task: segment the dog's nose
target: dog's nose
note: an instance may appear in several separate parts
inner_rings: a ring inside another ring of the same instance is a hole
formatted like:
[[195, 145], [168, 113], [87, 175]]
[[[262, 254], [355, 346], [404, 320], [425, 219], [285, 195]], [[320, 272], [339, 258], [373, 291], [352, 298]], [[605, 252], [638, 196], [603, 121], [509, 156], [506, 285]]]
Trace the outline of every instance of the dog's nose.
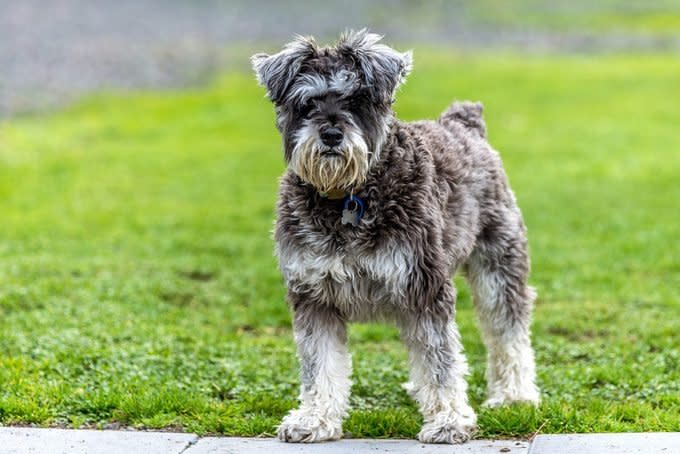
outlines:
[[328, 127], [321, 130], [320, 135], [322, 141], [326, 146], [333, 147], [338, 145], [342, 142], [343, 138], [343, 134], [341, 130], [335, 127]]

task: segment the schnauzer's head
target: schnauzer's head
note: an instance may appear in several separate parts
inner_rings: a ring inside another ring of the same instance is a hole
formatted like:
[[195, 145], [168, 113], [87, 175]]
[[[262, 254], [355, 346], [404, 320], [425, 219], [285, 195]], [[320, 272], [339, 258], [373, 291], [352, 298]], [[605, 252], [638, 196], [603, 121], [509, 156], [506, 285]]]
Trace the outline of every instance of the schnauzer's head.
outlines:
[[251, 58], [258, 80], [267, 90], [267, 94], [276, 107], [277, 126], [283, 137], [285, 158], [294, 173], [323, 192], [334, 190], [350, 190], [361, 185], [372, 165], [377, 162], [393, 116], [392, 105], [395, 92], [411, 69], [412, 57], [411, 52], [401, 53], [379, 42], [381, 36], [363, 30], [356, 32], [345, 32], [334, 47], [318, 47], [313, 38], [300, 37], [285, 46], [281, 52], [273, 55], [257, 54]]

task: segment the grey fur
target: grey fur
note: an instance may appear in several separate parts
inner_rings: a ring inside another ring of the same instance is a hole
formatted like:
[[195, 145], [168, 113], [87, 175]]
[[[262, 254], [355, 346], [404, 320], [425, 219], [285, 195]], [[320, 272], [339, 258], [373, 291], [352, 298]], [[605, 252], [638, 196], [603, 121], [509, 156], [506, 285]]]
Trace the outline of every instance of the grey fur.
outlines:
[[[535, 293], [527, 284], [529, 264], [525, 226], [498, 155], [487, 142], [480, 103], [453, 103], [437, 121], [400, 122], [391, 109], [394, 92], [411, 68], [411, 53], [400, 53], [378, 42], [381, 38], [364, 30], [345, 33], [336, 46], [319, 48], [312, 39], [299, 39], [274, 56], [254, 56], [254, 68], [277, 109], [277, 125], [282, 134], [285, 160], [291, 165], [281, 180], [275, 232], [276, 249], [294, 316], [294, 328], [302, 370], [301, 407], [286, 417], [278, 432], [285, 441], [319, 441], [341, 437], [341, 421], [348, 409], [350, 364], [346, 346], [345, 323], [353, 321], [382, 320], [396, 323], [411, 354], [412, 391], [425, 418], [419, 438], [424, 442], [457, 443], [469, 439], [477, 420], [467, 402], [465, 378], [467, 368], [455, 323], [455, 290], [450, 277], [462, 268], [473, 287], [480, 323], [489, 354], [487, 373], [490, 406], [516, 401], [538, 402], [533, 356], [529, 338], [530, 312]], [[365, 201], [366, 213], [358, 226], [341, 225], [342, 201], [324, 197], [319, 193], [328, 189], [350, 191]], [[322, 144], [317, 132], [328, 126], [340, 128], [348, 138], [335, 149]]]
[[267, 88], [267, 94], [274, 103], [279, 100], [299, 71], [301, 66], [305, 59], [312, 55], [316, 49], [316, 45], [313, 39], [299, 36], [294, 41], [285, 46], [281, 52], [271, 56], [262, 53], [253, 55], [251, 61], [255, 69], [259, 83]]

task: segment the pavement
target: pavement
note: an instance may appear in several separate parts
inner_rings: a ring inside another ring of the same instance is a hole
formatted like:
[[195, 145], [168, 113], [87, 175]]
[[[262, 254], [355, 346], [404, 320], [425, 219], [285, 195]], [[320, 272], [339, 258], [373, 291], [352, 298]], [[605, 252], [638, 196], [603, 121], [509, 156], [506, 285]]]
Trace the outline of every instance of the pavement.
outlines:
[[380, 440], [350, 439], [318, 444], [287, 444], [271, 438], [207, 437], [201, 438], [194, 434], [161, 432], [80, 430], [0, 427], [0, 454], [209, 454], [252, 454], [257, 453], [280, 454], [350, 454], [354, 453], [459, 454], [680, 454], [680, 433], [638, 433], [539, 435], [530, 442], [522, 440], [474, 440], [462, 445], [426, 445], [413, 440]]

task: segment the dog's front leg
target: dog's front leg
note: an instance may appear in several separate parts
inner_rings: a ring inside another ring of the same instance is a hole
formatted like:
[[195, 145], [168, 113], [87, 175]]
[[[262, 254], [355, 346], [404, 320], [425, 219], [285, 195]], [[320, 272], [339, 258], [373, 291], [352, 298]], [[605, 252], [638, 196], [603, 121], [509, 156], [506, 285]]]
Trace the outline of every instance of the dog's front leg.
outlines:
[[293, 327], [301, 366], [301, 404], [299, 408], [291, 411], [284, 419], [278, 429], [278, 436], [281, 440], [289, 442], [316, 442], [342, 438], [342, 419], [347, 413], [351, 383], [351, 359], [346, 347], [347, 339], [345, 322], [334, 309], [320, 304], [299, 303], [293, 299], [294, 315]]
[[405, 314], [400, 323], [402, 337], [408, 348], [411, 367], [410, 393], [418, 403], [425, 422], [417, 438], [423, 443], [462, 443], [468, 440], [476, 428], [476, 415], [468, 403], [465, 376], [468, 370], [454, 316], [455, 288], [448, 282], [439, 292], [433, 305], [417, 313]]

